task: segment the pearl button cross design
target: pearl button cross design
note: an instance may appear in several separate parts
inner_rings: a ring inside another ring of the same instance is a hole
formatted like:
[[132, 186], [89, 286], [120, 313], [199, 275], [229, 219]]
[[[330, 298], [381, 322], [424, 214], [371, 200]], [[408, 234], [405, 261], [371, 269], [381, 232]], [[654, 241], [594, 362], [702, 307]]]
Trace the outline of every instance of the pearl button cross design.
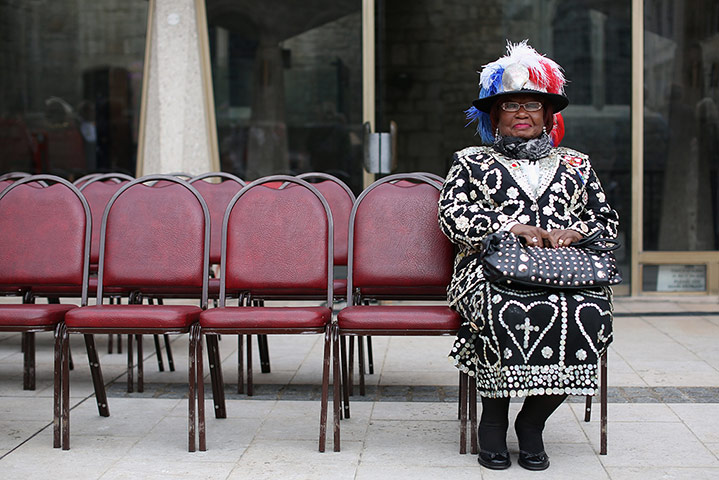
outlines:
[[517, 330], [524, 330], [524, 339], [523, 346], [525, 349], [529, 348], [529, 337], [531, 332], [534, 331], [536, 332], [540, 330], [540, 326], [532, 326], [528, 317], [525, 317], [523, 324], [516, 325], [515, 328]]

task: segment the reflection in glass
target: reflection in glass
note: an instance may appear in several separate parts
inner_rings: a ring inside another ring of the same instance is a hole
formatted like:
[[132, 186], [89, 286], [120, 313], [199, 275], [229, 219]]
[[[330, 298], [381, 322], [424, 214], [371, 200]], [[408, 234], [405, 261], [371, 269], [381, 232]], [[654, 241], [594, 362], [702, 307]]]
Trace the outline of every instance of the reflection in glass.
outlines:
[[147, 1], [41, 0], [26, 2], [0, 0], [3, 40], [0, 47], [0, 162], [0, 171], [20, 171], [36, 173], [53, 173], [72, 179], [89, 172], [120, 171], [134, 175], [148, 6]]
[[362, 188], [361, 163], [362, 85], [361, 55], [361, 0], [317, 0], [301, 2], [283, 1], [259, 3], [248, 0], [229, 1], [207, 0], [207, 10], [221, 168], [248, 181], [269, 174], [321, 171], [333, 174], [357, 190]]
[[644, 250], [679, 250], [698, 251], [719, 249], [719, 192], [717, 182], [717, 171], [719, 167], [719, 112], [717, 108], [719, 91], [719, 0], [677, 1], [646, 0], [644, 4], [644, 76], [645, 80], [644, 99], [645, 106], [644, 117]]
[[620, 240], [624, 246], [617, 253], [627, 284], [629, 280], [629, 252], [631, 225], [631, 130], [630, 119], [631, 85], [631, 3], [624, 0], [541, 0], [490, 1], [460, 0], [449, 2], [414, 2], [395, 0], [377, 1], [378, 73], [377, 94], [378, 130], [388, 131], [390, 120], [397, 123], [398, 172], [427, 171], [444, 176], [450, 167], [453, 152], [481, 141], [472, 128], [466, 128], [464, 112], [479, 93], [476, 71], [504, 53], [507, 38], [515, 43], [527, 38], [531, 45], [563, 66], [569, 82], [566, 89], [571, 104], [563, 113], [567, 132], [561, 144], [588, 154], [612, 205], [620, 213]]

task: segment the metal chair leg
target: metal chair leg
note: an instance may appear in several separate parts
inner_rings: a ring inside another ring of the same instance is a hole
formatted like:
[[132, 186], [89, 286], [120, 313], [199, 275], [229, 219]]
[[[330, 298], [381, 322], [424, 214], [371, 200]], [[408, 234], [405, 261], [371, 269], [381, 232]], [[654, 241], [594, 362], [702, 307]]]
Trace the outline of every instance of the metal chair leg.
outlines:
[[354, 342], [355, 336], [348, 336], [347, 338], [349, 343], [348, 354], [348, 391], [349, 396], [354, 396]]
[[62, 339], [66, 325], [62, 322], [56, 326], [54, 337], [54, 351], [53, 386], [53, 448], [59, 448], [62, 446], [61, 439], [61, 405], [62, 359]]
[[197, 362], [196, 355], [197, 350], [196, 343], [196, 332], [198, 325], [196, 324], [191, 326], [189, 334], [188, 369], [188, 451], [193, 453], [196, 449], [196, 422], [197, 400], [197, 393], [196, 388], [198, 381], [196, 373]]
[[164, 370], [164, 364], [161, 353], [161, 348], [159, 340], [159, 335], [153, 335], [154, 344], [155, 348], [158, 366], [158, 371], [163, 372]]
[[127, 392], [131, 394], [134, 390], [134, 367], [133, 344], [133, 335], [127, 335]]
[[477, 414], [477, 393], [476, 376], [469, 376], [469, 408], [470, 424], [471, 454], [478, 454], [478, 428], [477, 421], [478, 423]]
[[[331, 331], [333, 343], [333, 420], [334, 442], [334, 452], [340, 452], [340, 390], [341, 386], [345, 394], [345, 400], [346, 418], [349, 418], [349, 399], [345, 392], [347, 392], [346, 385], [340, 382], [340, 355], [344, 356], [344, 342], [340, 343], [339, 334], [339, 329], [333, 327]], [[344, 371], [342, 374], [343, 379], [347, 377]], [[344, 364], [344, 357], [341, 362]]]
[[238, 339], [237, 364], [237, 394], [245, 394], [244, 367], [244, 334], [238, 335]]
[[203, 345], [202, 340], [202, 333], [200, 327], [198, 327], [196, 333], [196, 354], [195, 352], [196, 364], [197, 392], [197, 407], [198, 427], [199, 447], [200, 451], [206, 451], [206, 433], [205, 414], [203, 361], [202, 352]]
[[601, 374], [600, 397], [600, 445], [600, 455], [607, 455], [607, 407], [608, 396], [607, 373], [607, 352], [605, 351], [601, 358]]
[[252, 360], [252, 335], [247, 334], [247, 339], [246, 359], [247, 367], [247, 396], [253, 396], [254, 391], [253, 380], [253, 376], [252, 367], [253, 369]]
[[328, 408], [329, 388], [330, 363], [331, 345], [331, 335], [333, 330], [331, 325], [325, 326], [324, 339], [323, 365], [322, 374], [321, 405], [320, 422], [319, 445], [319, 451], [324, 452], [326, 447], [327, 419]]
[[368, 336], [366, 337], [367, 349], [368, 368], [368, 372], [370, 375], [374, 374], [373, 350], [372, 340], [372, 336]]
[[216, 335], [205, 335], [205, 339], [208, 352], [208, 360], [210, 371], [212, 384], [214, 408], [215, 408], [215, 418], [226, 418], [226, 406], [224, 393], [223, 376], [221, 366], [218, 341]]
[[36, 390], [36, 366], [35, 343], [35, 333], [31, 332], [23, 332], [21, 336], [22, 338], [24, 359], [23, 360], [23, 390]]
[[[341, 373], [341, 382], [344, 408], [343, 409], [343, 414], [344, 418], [350, 418], [349, 383], [350, 381], [348, 376], [347, 359], [346, 337], [342, 337], [337, 334], [340, 347]], [[337, 379], [332, 381], [337, 382]]]
[[[94, 388], [99, 415], [105, 417], [110, 416], [108, 405], [106, 392], [97, 350], [95, 345], [94, 336], [90, 334], [85, 334], [84, 339]], [[69, 359], [69, 341], [67, 347], [68, 361]], [[68, 371], [69, 369], [69, 360], [68, 362]]]
[[462, 372], [460, 372], [460, 389], [459, 393], [460, 401], [460, 454], [466, 454], [467, 428], [467, 408], [468, 402], [467, 398], [468, 376]]
[[168, 366], [170, 371], [175, 371], [174, 361], [170, 342], [170, 337], [167, 333], [163, 335], [164, 339], [165, 349], [167, 355], [168, 361]]
[[364, 341], [364, 337], [360, 336], [357, 340], [358, 350], [359, 384], [359, 392], [360, 396], [365, 396], [366, 392], [365, 387], [365, 360]]
[[268, 345], [267, 335], [261, 334], [263, 335], [257, 335], [258, 351], [260, 359], [261, 373], [271, 373]]
[[143, 335], [136, 335], [137, 349], [137, 392], [144, 392], [144, 370], [143, 347]]
[[69, 424], [69, 365], [67, 359], [69, 340], [67, 331], [65, 329], [63, 333], [62, 343], [61, 362], [62, 362], [61, 383], [61, 446], [63, 450], [69, 450], [70, 446], [69, 437], [69, 433], [70, 429]]

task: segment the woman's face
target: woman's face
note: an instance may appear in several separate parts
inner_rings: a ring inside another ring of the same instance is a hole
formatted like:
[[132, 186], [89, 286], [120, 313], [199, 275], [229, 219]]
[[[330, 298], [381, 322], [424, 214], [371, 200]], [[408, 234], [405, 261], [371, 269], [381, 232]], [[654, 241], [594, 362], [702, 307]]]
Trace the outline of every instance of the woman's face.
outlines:
[[495, 106], [498, 112], [498, 117], [497, 126], [502, 136], [511, 136], [526, 139], [530, 139], [538, 137], [542, 132], [544, 125], [545, 106], [538, 110], [531, 112], [526, 111], [524, 107], [520, 107], [518, 111], [511, 112], [503, 110], [502, 103], [513, 102], [524, 104], [531, 102], [537, 102], [542, 103], [541, 97], [529, 94], [517, 94], [501, 97]]

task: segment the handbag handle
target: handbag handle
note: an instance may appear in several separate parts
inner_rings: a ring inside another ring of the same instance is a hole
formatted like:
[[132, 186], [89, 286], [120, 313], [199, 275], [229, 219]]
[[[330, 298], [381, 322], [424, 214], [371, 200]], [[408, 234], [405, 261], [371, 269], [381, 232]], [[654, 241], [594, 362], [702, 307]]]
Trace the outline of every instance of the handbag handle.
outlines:
[[598, 231], [590, 235], [583, 238], [577, 242], [572, 243], [571, 246], [593, 250], [599, 252], [606, 252], [613, 251], [620, 248], [621, 244], [615, 239], [600, 237], [600, 232]]

